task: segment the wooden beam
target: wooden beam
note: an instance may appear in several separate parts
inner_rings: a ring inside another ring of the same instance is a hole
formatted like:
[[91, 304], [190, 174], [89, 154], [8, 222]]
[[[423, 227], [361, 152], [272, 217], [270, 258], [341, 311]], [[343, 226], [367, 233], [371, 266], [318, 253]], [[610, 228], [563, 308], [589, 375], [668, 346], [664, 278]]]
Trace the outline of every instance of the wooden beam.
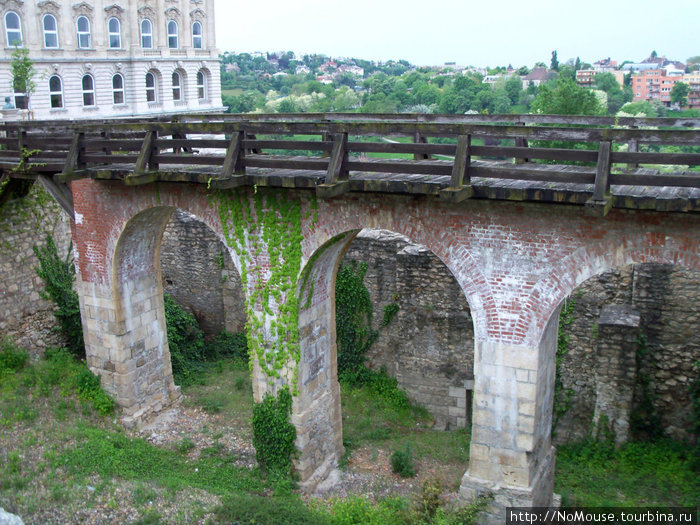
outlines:
[[332, 198], [347, 192], [349, 188], [348, 149], [347, 150], [348, 137], [347, 133], [336, 133], [333, 137], [333, 146], [327, 172], [326, 178], [324, 183], [317, 186], [317, 195], [322, 198]]
[[84, 149], [82, 145], [84, 137], [84, 133], [80, 132], [75, 132], [72, 143], [70, 148], [62, 171], [62, 175], [68, 175], [83, 167], [81, 159]]
[[243, 159], [245, 152], [242, 147], [245, 132], [239, 131], [233, 133], [229, 144], [227, 150], [221, 174], [221, 178], [226, 179], [231, 177], [235, 174], [240, 175], [245, 173], [245, 167], [243, 164]]
[[72, 193], [66, 185], [61, 183], [59, 185], [46, 175], [41, 174], [37, 177], [47, 191], [68, 215], [75, 221], [75, 213]]
[[[424, 136], [419, 132], [414, 133], [414, 144], [426, 144], [428, 139]], [[431, 158], [430, 154], [420, 153], [414, 153], [414, 160], [426, 160]]]
[[134, 169], [134, 173], [138, 175], [144, 174], [147, 170], [147, 168], [152, 171], [158, 167], [153, 165], [152, 158], [154, 154], [155, 142], [157, 136], [156, 131], [149, 130], [146, 134], [141, 150]]
[[[522, 137], [515, 137], [515, 147], [528, 148], [528, 142], [526, 138]], [[527, 162], [530, 160], [527, 158], [523, 158], [517, 157], [519, 158], [515, 158], [515, 164], [522, 164]], [[525, 122], [521, 122], [517, 124], [525, 127]]]
[[470, 183], [470, 177], [469, 172], [471, 161], [470, 153], [471, 143], [471, 135], [459, 135], [458, 140], [457, 149], [452, 171], [450, 186], [440, 191], [440, 198], [452, 202], [459, 202], [473, 196], [473, 190]]

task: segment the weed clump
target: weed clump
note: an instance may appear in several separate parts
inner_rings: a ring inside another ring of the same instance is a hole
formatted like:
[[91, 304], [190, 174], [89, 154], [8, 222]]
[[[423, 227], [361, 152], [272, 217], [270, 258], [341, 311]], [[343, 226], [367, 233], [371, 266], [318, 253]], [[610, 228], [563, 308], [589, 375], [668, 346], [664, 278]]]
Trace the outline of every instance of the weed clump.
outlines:
[[406, 442], [404, 448], [396, 451], [392, 455], [390, 460], [391, 462], [393, 472], [405, 478], [416, 476], [416, 470], [414, 462], [412, 449], [409, 442]]
[[8, 337], [4, 337], [0, 339], [0, 376], [7, 373], [12, 373], [22, 369], [27, 365], [29, 358], [27, 351], [17, 345]]

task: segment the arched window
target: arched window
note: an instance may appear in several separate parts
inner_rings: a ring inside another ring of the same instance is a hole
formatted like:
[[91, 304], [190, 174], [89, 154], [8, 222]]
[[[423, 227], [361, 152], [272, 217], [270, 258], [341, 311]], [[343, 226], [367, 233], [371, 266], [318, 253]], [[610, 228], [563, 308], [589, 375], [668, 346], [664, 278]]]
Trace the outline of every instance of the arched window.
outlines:
[[175, 71], [172, 75], [172, 81], [173, 101], [177, 102], [178, 101], [182, 101], [182, 78], [179, 72]]
[[167, 28], [168, 42], [168, 47], [171, 49], [178, 49], [178, 24], [173, 20], [168, 22]]
[[76, 20], [77, 30], [77, 35], [78, 47], [82, 49], [86, 49], [91, 48], [91, 40], [90, 23], [87, 17], [81, 16]]
[[58, 75], [54, 75], [49, 78], [49, 84], [50, 106], [52, 108], [63, 108], [63, 103], [62, 80]]
[[94, 80], [92, 76], [88, 74], [82, 77], [82, 86], [83, 106], [87, 107], [91, 107], [95, 106], [95, 97]]
[[198, 21], [193, 23], [192, 30], [192, 44], [193, 48], [198, 49], [202, 49], [203, 45], [202, 24]]
[[109, 48], [116, 49], [121, 48], [121, 42], [120, 23], [117, 18], [111, 17], [108, 22], [108, 28]]
[[57, 25], [56, 18], [50, 14], [46, 14], [43, 18], [44, 46], [46, 48], [58, 48], [59, 46]]
[[22, 34], [20, 17], [16, 13], [9, 11], [5, 16], [5, 24], [7, 43], [8, 47], [22, 47]]
[[146, 86], [146, 96], [147, 102], [157, 102], [157, 89], [156, 78], [154, 74], [148, 71], [145, 78]]
[[147, 49], [153, 48], [153, 39], [152, 24], [149, 19], [144, 19], [141, 23], [141, 44], [142, 48]]
[[121, 74], [116, 74], [112, 77], [113, 99], [113, 103], [116, 105], [125, 103], [125, 98], [124, 79]]
[[206, 98], [206, 76], [204, 71], [200, 70], [197, 74], [197, 88], [198, 98], [201, 100]]

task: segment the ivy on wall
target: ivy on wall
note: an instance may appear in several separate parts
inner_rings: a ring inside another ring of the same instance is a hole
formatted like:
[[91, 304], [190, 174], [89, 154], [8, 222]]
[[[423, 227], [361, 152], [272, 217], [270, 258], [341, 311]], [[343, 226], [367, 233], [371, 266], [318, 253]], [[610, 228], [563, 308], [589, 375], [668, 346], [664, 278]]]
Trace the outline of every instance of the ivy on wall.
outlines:
[[[301, 230], [302, 204], [299, 199], [290, 199], [286, 192], [270, 190], [260, 191], [256, 189], [252, 200], [245, 191], [218, 192], [212, 193], [212, 201], [216, 204], [221, 222], [226, 243], [237, 252], [241, 266], [241, 282], [248, 291], [246, 295], [247, 333], [249, 350], [257, 359], [262, 370], [271, 382], [281, 378], [287, 366], [293, 367], [291, 378], [292, 393], [297, 394], [298, 368], [300, 357], [299, 328], [299, 299], [297, 293], [297, 285], [301, 267], [303, 234]], [[312, 202], [311, 207], [317, 219], [316, 203]]]

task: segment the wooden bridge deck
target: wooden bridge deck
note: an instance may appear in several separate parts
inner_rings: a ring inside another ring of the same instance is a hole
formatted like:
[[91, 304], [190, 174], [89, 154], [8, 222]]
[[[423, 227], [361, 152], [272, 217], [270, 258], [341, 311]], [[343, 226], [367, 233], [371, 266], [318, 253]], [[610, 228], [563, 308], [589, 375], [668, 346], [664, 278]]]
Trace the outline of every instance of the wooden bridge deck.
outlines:
[[[524, 115], [487, 116], [322, 115], [209, 116], [198, 118], [183, 116], [174, 123], [157, 119], [76, 123], [7, 123], [0, 126], [0, 167], [3, 179], [40, 179], [57, 199], [62, 194], [65, 208], [71, 209], [70, 194], [64, 183], [80, 178], [119, 180], [131, 186], [159, 181], [194, 182], [221, 189], [250, 185], [315, 190], [320, 197], [329, 198], [348, 192], [434, 195], [454, 203], [469, 198], [584, 204], [595, 214], [605, 215], [611, 207], [684, 212], [700, 212], [700, 173], [692, 168], [700, 165], [700, 133], [697, 119], [624, 119], [624, 128], [615, 120], [598, 117], [575, 117]], [[383, 158], [366, 158], [378, 154]]]

